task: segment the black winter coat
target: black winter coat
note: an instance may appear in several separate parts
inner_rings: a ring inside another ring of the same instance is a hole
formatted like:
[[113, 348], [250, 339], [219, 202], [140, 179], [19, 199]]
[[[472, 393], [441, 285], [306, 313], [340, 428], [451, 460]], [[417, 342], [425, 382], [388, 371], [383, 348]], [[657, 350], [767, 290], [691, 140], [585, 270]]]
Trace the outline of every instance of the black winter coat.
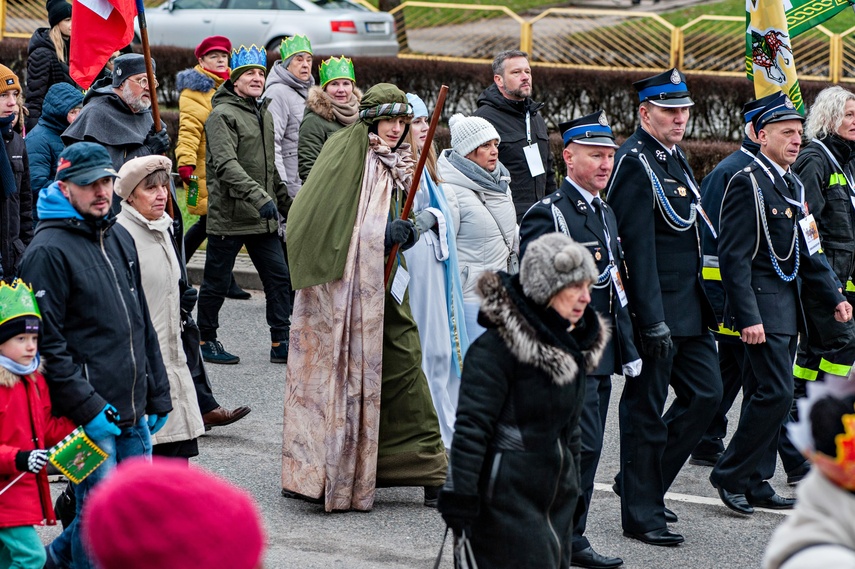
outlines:
[[33, 239], [33, 203], [30, 182], [29, 164], [24, 139], [16, 132], [11, 132], [3, 136], [7, 152], [15, 178], [17, 191], [7, 198], [0, 193], [0, 252], [4, 278], [9, 282], [15, 277], [25, 249]]
[[32, 285], [38, 299], [43, 323], [43, 336], [40, 347], [55, 414], [68, 417], [80, 426], [92, 420], [108, 402], [117, 408], [123, 427], [133, 425], [145, 414], [162, 414], [172, 411], [169, 385], [156, 334], [152, 324], [143, 290], [137, 253], [132, 236], [113, 219], [101, 222], [68, 218], [41, 220], [32, 243], [25, 254], [21, 269], [22, 278]]
[[[32, 130], [36, 125], [41, 114], [43, 100], [50, 86], [56, 83], [68, 83], [74, 86], [78, 87], [70, 75], [68, 63], [61, 63], [57, 57], [55, 46], [49, 35], [50, 28], [38, 28], [33, 34], [28, 45], [27, 78], [25, 89], [25, 103], [29, 113], [26, 123], [27, 131]], [[64, 48], [67, 57], [69, 47], [66, 41]]]
[[550, 569], [569, 568], [574, 512], [580, 489], [580, 438], [579, 417], [584, 404], [585, 370], [595, 366], [608, 339], [608, 329], [590, 307], [574, 330], [567, 333], [569, 323], [552, 310], [537, 306], [524, 296], [517, 276], [489, 272], [481, 277], [479, 286], [484, 298], [479, 319], [489, 329], [471, 345], [465, 359], [448, 479], [440, 495], [439, 506], [441, 513], [471, 520], [470, 537], [479, 568]]
[[[496, 129], [501, 138], [499, 149], [499, 160], [509, 171], [511, 178], [510, 186], [519, 224], [526, 211], [536, 202], [557, 189], [547, 127], [544, 119], [538, 112], [544, 105], [528, 98], [523, 101], [514, 101], [506, 99], [494, 83], [480, 95], [477, 101], [478, 107], [474, 115], [488, 120]], [[530, 113], [531, 133], [531, 140], [538, 145], [545, 173], [532, 178], [523, 150], [528, 144], [526, 125], [526, 109]]]

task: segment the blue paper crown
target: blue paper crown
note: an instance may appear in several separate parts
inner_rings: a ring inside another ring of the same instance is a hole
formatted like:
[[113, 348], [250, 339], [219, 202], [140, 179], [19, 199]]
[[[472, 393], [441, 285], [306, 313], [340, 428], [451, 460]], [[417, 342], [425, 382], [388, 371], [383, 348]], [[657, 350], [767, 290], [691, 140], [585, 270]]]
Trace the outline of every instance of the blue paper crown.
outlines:
[[233, 71], [243, 67], [258, 67], [266, 70], [267, 58], [266, 50], [253, 44], [248, 49], [244, 44], [232, 51], [230, 61], [230, 67]]

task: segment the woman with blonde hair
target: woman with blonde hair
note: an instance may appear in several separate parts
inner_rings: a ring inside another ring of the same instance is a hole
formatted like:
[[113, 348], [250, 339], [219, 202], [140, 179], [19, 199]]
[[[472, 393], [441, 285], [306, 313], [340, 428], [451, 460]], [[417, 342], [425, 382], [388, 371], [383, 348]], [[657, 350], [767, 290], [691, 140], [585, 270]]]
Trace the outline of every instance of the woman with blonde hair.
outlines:
[[32, 130], [36, 125], [41, 114], [42, 103], [49, 87], [57, 83], [68, 83], [77, 87], [69, 72], [69, 45], [71, 33], [71, 4], [63, 0], [48, 0], [47, 5], [49, 28], [38, 28], [33, 34], [28, 45], [27, 74], [25, 93], [26, 106], [29, 114], [26, 120], [26, 130]]

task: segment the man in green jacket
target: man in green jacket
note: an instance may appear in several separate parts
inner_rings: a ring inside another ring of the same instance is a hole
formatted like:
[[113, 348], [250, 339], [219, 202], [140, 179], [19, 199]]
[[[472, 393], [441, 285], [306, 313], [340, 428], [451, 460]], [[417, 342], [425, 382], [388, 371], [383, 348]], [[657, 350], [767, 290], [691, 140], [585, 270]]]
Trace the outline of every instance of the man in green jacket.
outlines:
[[291, 201], [275, 167], [273, 118], [267, 109], [267, 101], [259, 101], [265, 86], [266, 56], [264, 49], [254, 46], [232, 51], [230, 79], [219, 88], [212, 99], [213, 110], [205, 125], [207, 144], [206, 163], [209, 179], [208, 241], [203, 282], [200, 289], [198, 316], [204, 360], [211, 363], [236, 364], [240, 358], [227, 352], [217, 338], [218, 314], [227, 292], [236, 257], [242, 246], [246, 248], [263, 284], [267, 306], [266, 313], [271, 332], [270, 362], [287, 363], [290, 322], [290, 277], [278, 235], [278, 215], [286, 216]]

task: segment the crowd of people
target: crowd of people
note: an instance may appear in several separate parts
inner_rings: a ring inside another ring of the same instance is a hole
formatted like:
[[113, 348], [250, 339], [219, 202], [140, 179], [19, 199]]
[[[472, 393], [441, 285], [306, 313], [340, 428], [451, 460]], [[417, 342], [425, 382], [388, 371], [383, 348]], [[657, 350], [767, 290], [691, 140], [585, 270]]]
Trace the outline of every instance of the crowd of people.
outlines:
[[[238, 252], [246, 250], [263, 284], [272, 364], [285, 364], [281, 490], [284, 497], [321, 504], [326, 511], [372, 510], [376, 487], [421, 486], [426, 506], [435, 507], [480, 567], [616, 569], [624, 560], [597, 552], [585, 535], [615, 373], [626, 377], [619, 404], [620, 468], [614, 479], [624, 536], [655, 546], [677, 546], [686, 539], [668, 525], [679, 520], [663, 499], [686, 461], [711, 467], [710, 481], [725, 506], [746, 517], [756, 508], [791, 509], [797, 503], [769, 485], [780, 452], [790, 484], [805, 481], [805, 507], [831, 505], [836, 491], [855, 487], [840, 465], [846, 450], [833, 442], [855, 414], [850, 394], [826, 387], [845, 384], [855, 360], [855, 326], [850, 303], [855, 256], [855, 94], [835, 86], [821, 92], [805, 120], [784, 92], [745, 103], [743, 146], [698, 183], [680, 145], [694, 104], [684, 75], [675, 68], [637, 82], [639, 127], [619, 146], [603, 110], [559, 124], [566, 177], [557, 181], [542, 104], [532, 100], [532, 73], [527, 53], [509, 49], [493, 59], [494, 83], [482, 93], [474, 114], [450, 117], [451, 148], [438, 149], [428, 139], [432, 111], [421, 96], [384, 82], [360, 91], [352, 61], [344, 56], [322, 60], [315, 82], [311, 41], [301, 34], [285, 39], [269, 72], [264, 48], [233, 46], [223, 35], [205, 38], [194, 51], [199, 64], [178, 74], [179, 126], [173, 166], [165, 124], [156, 125], [149, 107], [157, 84], [142, 55], [118, 52], [85, 95], [67, 73], [71, 5], [49, 1], [50, 26], [33, 34], [25, 89], [14, 72], [0, 64], [0, 215], [0, 398], [17, 412], [0, 416], [0, 485], [24, 473], [14, 491], [0, 494], [0, 557], [26, 567], [116, 567], [132, 558], [120, 539], [107, 543], [113, 500], [143, 519], [145, 508], [185, 502], [156, 485], [141, 492], [161, 502], [121, 494], [122, 487], [140, 489], [137, 456], [169, 457], [151, 467], [180, 479], [206, 430], [236, 422], [251, 410], [224, 408], [214, 397], [204, 364], [239, 364], [217, 337], [225, 298], [248, 298], [232, 277]], [[46, 450], [77, 425], [107, 454], [106, 463], [56, 501], [65, 530], [44, 549], [30, 525], [55, 521], [45, 477]], [[833, 545], [855, 545], [817, 528], [799, 548], [772, 545], [769, 567], [797, 567], [803, 548], [816, 546], [834, 560]], [[227, 566], [256, 569], [262, 552], [256, 514], [249, 505], [241, 513], [253, 546]], [[204, 274], [197, 290], [189, 281], [185, 263], [206, 240]], [[725, 447], [728, 411], [741, 390], [743, 399], [739, 423]], [[178, 198], [200, 219], [185, 231]], [[414, 188], [415, 166], [421, 157], [425, 166]]]

